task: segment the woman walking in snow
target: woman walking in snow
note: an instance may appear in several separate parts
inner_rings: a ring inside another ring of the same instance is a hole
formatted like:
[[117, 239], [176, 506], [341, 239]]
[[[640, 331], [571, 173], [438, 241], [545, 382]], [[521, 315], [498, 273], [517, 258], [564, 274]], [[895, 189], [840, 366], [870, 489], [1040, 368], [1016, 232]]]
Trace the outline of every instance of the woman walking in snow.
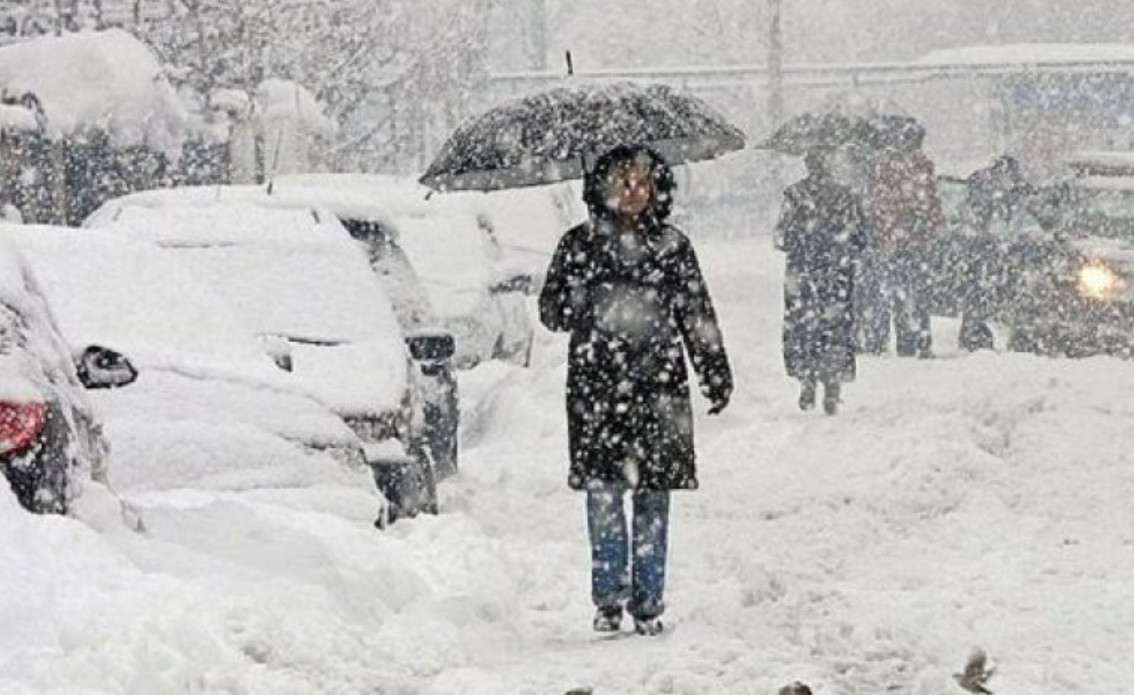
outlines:
[[776, 248], [786, 253], [783, 342], [785, 367], [790, 376], [800, 381], [799, 408], [809, 411], [815, 404], [817, 383], [824, 386], [824, 411], [830, 415], [835, 414], [840, 401], [841, 384], [854, 380], [856, 367], [853, 304], [855, 265], [865, 248], [864, 219], [858, 200], [849, 190], [832, 179], [822, 154], [810, 151], [804, 158], [808, 176], [786, 189], [783, 210], [775, 231]]
[[[658, 634], [662, 627], [670, 490], [696, 488], [692, 416], [684, 350], [688, 352], [703, 393], [711, 404], [709, 414], [718, 414], [728, 405], [733, 381], [715, 312], [692, 245], [683, 233], [667, 223], [675, 187], [671, 169], [656, 152], [641, 146], [621, 146], [600, 157], [584, 182], [584, 199], [590, 211], [590, 221], [566, 231], [551, 262], [539, 301], [541, 321], [551, 330], [571, 332], [566, 382], [570, 464], [569, 487], [587, 493], [587, 516], [592, 555], [592, 598], [597, 610], [593, 625], [596, 631], [618, 632], [625, 604], [640, 634]], [[633, 514], [629, 535], [623, 502], [626, 491], [631, 493]]]

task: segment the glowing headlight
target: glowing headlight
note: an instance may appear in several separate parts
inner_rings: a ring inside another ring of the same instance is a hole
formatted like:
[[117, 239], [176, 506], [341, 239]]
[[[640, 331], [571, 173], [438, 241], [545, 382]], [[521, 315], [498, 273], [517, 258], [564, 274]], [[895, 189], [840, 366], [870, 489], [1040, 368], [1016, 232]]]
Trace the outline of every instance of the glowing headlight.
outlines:
[[1092, 263], [1079, 269], [1077, 286], [1080, 294], [1085, 298], [1097, 300], [1103, 300], [1112, 297], [1118, 290], [1121, 280], [1115, 272], [1105, 265], [1097, 263]]

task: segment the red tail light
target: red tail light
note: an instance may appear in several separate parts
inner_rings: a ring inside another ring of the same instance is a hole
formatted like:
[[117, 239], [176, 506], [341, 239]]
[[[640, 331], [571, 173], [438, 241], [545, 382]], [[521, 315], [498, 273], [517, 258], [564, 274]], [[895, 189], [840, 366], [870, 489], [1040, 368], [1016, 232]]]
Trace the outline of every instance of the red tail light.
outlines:
[[19, 454], [30, 448], [42, 430], [46, 422], [47, 408], [45, 404], [36, 402], [24, 403], [0, 402], [0, 455]]

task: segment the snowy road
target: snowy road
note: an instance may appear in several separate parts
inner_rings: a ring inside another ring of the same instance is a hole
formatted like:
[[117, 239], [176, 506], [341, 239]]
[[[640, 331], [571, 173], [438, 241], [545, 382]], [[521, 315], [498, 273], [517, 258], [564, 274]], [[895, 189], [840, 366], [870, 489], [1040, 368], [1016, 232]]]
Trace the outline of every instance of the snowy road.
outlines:
[[737, 372], [738, 392], [724, 417], [698, 420], [701, 490], [675, 497], [667, 617], [674, 629], [662, 637], [600, 641], [592, 632], [582, 497], [567, 490], [562, 341], [543, 334], [532, 371], [491, 365], [465, 375], [464, 473], [444, 486], [443, 515], [399, 524], [382, 536], [369, 527], [365, 502], [353, 506], [337, 491], [156, 494], [141, 501], [149, 532], [139, 537], [96, 515], [95, 529], [74, 520], [29, 517], [9, 495], [0, 499], [0, 693], [22, 695], [49, 693], [431, 695], [558, 694], [589, 686], [596, 695], [741, 693], [770, 694], [793, 679], [809, 682], [817, 694], [963, 695], [951, 679], [974, 646], [984, 647], [999, 667], [991, 688], [1002, 695], [1120, 692], [1134, 680], [1134, 450], [1134, 366], [1106, 359], [1067, 361], [1006, 354], [959, 355], [949, 346], [956, 325], [940, 322], [938, 360], [865, 359], [839, 418], [796, 412], [794, 385], [782, 375], [779, 353], [779, 260], [764, 244], [739, 240], [699, 245]]
[[1134, 648], [1134, 487], [1129, 436], [1134, 420], [1134, 369], [1106, 359], [1073, 363], [1006, 354], [959, 355], [951, 346], [955, 324], [940, 322], [938, 361], [870, 359], [860, 364], [860, 380], [846, 391], [847, 410], [835, 420], [794, 411], [795, 389], [779, 368], [779, 259], [753, 241], [705, 245], [701, 252], [737, 371], [739, 391], [725, 418], [699, 421], [701, 490], [675, 498], [667, 616], [677, 629], [663, 638], [601, 642], [589, 633], [588, 563], [581, 497], [564, 489], [561, 343], [550, 338], [542, 347], [545, 368], [533, 375], [514, 373], [483, 400], [481, 439], [467, 450], [466, 476], [449, 496], [499, 544], [515, 593], [521, 633], [510, 648], [444, 672], [430, 693], [553, 693], [588, 685], [597, 693], [771, 693], [794, 678], [809, 682], [817, 693], [963, 693], [951, 680], [974, 645], [983, 646], [1001, 666], [991, 685], [1002, 693], [1084, 692], [1134, 682], [1134, 669], [1124, 655]]

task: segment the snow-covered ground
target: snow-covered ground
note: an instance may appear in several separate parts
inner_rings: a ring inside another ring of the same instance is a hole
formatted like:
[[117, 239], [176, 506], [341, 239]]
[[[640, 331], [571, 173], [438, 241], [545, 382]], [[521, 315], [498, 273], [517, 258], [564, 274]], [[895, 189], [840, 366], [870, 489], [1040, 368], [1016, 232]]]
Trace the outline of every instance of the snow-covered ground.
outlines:
[[443, 515], [399, 523], [383, 534], [336, 492], [155, 492], [138, 501], [148, 529], [142, 536], [118, 527], [106, 509], [86, 510], [87, 522], [25, 515], [5, 489], [0, 499], [0, 693], [49, 693], [416, 694], [425, 695], [554, 694], [588, 686], [597, 695], [652, 693], [771, 693], [793, 679], [808, 682], [817, 694], [870, 693], [963, 694], [952, 679], [974, 646], [986, 648], [997, 671], [989, 687], [1006, 695], [1120, 692], [1134, 680], [1134, 451], [1134, 372], [1128, 363], [1102, 358], [1072, 362], [1009, 354], [959, 354], [952, 346], [956, 323], [939, 321], [937, 360], [865, 359], [836, 419], [796, 411], [794, 384], [783, 376], [779, 353], [780, 260], [763, 237], [699, 243], [737, 375], [738, 391], [723, 417], [698, 420], [701, 490], [674, 499], [667, 617], [673, 629], [662, 637], [600, 640], [590, 631], [589, 564], [581, 496], [567, 490], [562, 338], [541, 332], [531, 371], [493, 363], [461, 375], [464, 404], [462, 474], [442, 486]]

